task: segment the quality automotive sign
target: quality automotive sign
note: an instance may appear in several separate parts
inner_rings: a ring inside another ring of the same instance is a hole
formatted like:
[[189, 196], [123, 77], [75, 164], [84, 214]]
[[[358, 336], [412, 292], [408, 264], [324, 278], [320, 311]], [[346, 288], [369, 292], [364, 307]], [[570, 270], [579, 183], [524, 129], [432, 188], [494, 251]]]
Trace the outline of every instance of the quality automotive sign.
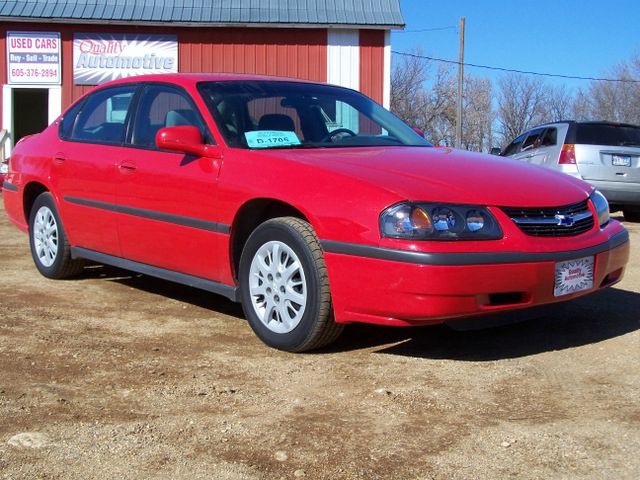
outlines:
[[74, 34], [73, 49], [74, 83], [78, 85], [97, 85], [115, 79], [136, 75], [155, 73], [176, 73], [178, 68], [178, 44], [176, 35], [138, 35], [116, 34], [83, 34]]
[[60, 34], [56, 32], [24, 32], [8, 31], [6, 40], [7, 48], [7, 75], [9, 84], [61, 84], [60, 49]]

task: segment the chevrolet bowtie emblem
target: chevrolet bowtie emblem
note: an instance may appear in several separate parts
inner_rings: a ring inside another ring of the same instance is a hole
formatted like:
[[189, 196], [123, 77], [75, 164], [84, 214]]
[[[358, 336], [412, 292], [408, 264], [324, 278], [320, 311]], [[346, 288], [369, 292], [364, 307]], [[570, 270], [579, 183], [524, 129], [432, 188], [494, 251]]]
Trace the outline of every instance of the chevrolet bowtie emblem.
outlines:
[[569, 227], [573, 225], [575, 221], [573, 217], [573, 216], [564, 215], [560, 214], [556, 214], [555, 216], [556, 222], [557, 220], [557, 225]]

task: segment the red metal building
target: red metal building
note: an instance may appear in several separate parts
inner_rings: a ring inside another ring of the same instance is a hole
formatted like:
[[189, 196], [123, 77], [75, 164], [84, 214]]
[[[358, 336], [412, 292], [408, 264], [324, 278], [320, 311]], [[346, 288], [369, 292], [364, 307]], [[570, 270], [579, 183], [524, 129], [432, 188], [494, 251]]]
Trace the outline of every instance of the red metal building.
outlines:
[[[398, 0], [352, 0], [348, 9], [328, 0], [267, 2], [204, 0], [196, 6], [186, 0], [115, 0], [107, 5], [87, 5], [84, 1], [22, 0], [5, 2], [0, 8], [0, 64], [2, 128], [8, 131], [13, 141], [41, 129], [54, 119], [72, 102], [95, 85], [116, 77], [158, 71], [255, 73], [299, 78], [336, 84], [360, 90], [388, 108], [390, 99], [390, 30], [404, 26]], [[277, 7], [282, 4], [290, 5], [286, 10]]]

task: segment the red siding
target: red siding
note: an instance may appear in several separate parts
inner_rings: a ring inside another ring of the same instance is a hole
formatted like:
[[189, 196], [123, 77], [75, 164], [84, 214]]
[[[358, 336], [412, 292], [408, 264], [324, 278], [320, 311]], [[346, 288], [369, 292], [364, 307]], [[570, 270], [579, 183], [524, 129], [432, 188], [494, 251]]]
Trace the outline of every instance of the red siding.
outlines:
[[326, 82], [327, 74], [327, 32], [323, 29], [249, 29], [231, 28], [213, 29], [190, 29], [180, 33], [179, 62], [181, 71], [207, 71], [263, 74], [285, 76]]
[[[72, 47], [73, 33], [119, 33], [174, 34], [178, 36], [179, 50], [179, 72], [217, 72], [250, 73], [286, 76], [324, 82], [327, 78], [327, 29], [197, 28], [179, 28], [114, 26], [20, 23], [5, 23], [0, 28], [0, 82], [7, 84], [5, 31], [53, 31], [61, 33], [62, 45], [62, 109], [66, 108], [73, 101], [92, 88], [91, 86], [77, 86], [73, 84]], [[2, 106], [0, 97], [0, 112]]]
[[360, 91], [382, 105], [383, 102], [384, 76], [384, 38], [385, 32], [381, 30], [360, 30]]

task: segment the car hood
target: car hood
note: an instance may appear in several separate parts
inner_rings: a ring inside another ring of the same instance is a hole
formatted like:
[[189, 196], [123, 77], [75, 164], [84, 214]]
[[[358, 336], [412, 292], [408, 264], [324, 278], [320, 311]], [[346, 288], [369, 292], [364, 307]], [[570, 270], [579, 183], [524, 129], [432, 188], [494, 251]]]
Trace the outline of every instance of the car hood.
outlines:
[[593, 189], [587, 183], [565, 174], [508, 158], [447, 148], [415, 147], [358, 147], [354, 148], [331, 148], [308, 150], [286, 150], [282, 149], [258, 152], [259, 154], [292, 162], [310, 165], [333, 174], [349, 176], [360, 181], [368, 182], [397, 195], [400, 199], [505, 206], [541, 207], [566, 205], [585, 199]]

